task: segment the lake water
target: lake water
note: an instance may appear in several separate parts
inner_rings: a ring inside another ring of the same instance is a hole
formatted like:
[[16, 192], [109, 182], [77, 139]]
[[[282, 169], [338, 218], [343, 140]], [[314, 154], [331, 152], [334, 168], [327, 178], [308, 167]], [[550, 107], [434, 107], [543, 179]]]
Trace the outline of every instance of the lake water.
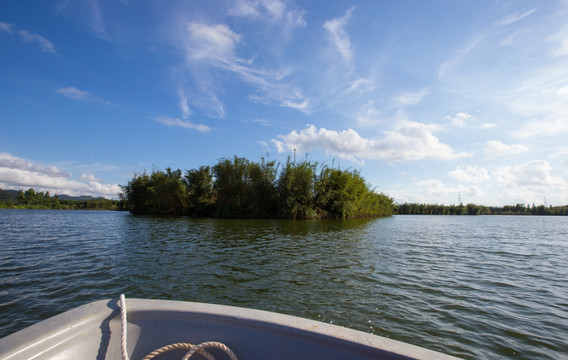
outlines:
[[568, 359], [568, 217], [468, 216], [398, 216], [376, 219], [300, 221], [278, 220], [227, 220], [132, 216], [126, 213], [98, 211], [0, 210], [0, 337], [66, 310], [96, 300], [118, 296], [208, 302], [268, 310], [329, 322], [410, 343], [464, 358]]

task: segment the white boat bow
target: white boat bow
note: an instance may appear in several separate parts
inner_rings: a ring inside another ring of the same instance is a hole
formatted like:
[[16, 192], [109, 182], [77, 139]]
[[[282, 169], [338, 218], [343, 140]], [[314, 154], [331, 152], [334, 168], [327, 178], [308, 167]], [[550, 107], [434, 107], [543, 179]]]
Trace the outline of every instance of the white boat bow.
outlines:
[[[150, 352], [165, 345], [182, 342], [196, 344], [208, 341], [217, 341], [225, 344], [235, 353], [239, 360], [279, 359], [431, 359], [442, 360], [455, 358], [438, 352], [386, 338], [326, 323], [270, 312], [229, 306], [187, 302], [159, 300], [127, 299], [127, 353], [131, 360], [141, 359]], [[75, 308], [0, 339], [0, 359], [8, 360], [39, 359], [80, 359], [121, 360], [121, 315], [117, 299], [99, 301]], [[156, 359], [181, 359], [188, 350], [175, 350], [159, 355]], [[228, 359], [227, 355], [219, 349], [208, 350], [217, 360]]]

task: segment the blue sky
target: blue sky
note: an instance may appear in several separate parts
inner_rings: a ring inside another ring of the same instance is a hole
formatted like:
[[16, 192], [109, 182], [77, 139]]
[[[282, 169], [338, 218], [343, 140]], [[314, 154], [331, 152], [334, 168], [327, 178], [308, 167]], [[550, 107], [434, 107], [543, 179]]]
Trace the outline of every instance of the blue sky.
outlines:
[[28, 2], [5, 0], [0, 5], [0, 189], [28, 189], [77, 195], [84, 194], [114, 198], [135, 172], [169, 167], [185, 170], [216, 163], [218, 159], [238, 155], [258, 162], [261, 156], [283, 162], [295, 149], [298, 157], [359, 170], [376, 190], [392, 196], [396, 202], [471, 203], [494, 205], [525, 203], [563, 205], [568, 203], [568, 1], [293, 1], [273, 0], [199, 1], [64, 0]]

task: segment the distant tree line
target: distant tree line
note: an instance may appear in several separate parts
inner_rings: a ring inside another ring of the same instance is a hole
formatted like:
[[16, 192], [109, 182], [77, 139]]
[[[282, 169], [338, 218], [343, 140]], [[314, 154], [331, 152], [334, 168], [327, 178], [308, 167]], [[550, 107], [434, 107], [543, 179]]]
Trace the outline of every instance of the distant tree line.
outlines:
[[393, 199], [381, 193], [375, 193], [357, 171], [343, 170], [333, 168], [306, 160], [298, 162], [289, 158], [285, 164], [267, 161], [254, 162], [234, 155], [233, 159], [220, 159], [214, 166], [204, 166], [186, 171], [167, 169], [163, 171], [154, 169], [151, 173], [143, 172], [134, 176], [123, 188], [121, 196], [126, 202], [129, 211], [134, 214], [152, 214], [185, 215], [203, 217], [263, 218], [311, 219], [320, 218], [340, 218], [386, 216], [392, 215], [394, 210]]
[[74, 200], [60, 199], [58, 195], [51, 196], [48, 192], [37, 192], [32, 188], [25, 191], [20, 190], [14, 195], [10, 192], [1, 189], [0, 200], [0, 208], [23, 209], [69, 209], [102, 210], [123, 210], [124, 206], [124, 201], [120, 200], [111, 200], [102, 198], [98, 198], [90, 200]]
[[491, 207], [475, 204], [457, 205], [420, 204], [418, 203], [406, 203], [397, 205], [396, 214], [403, 214], [432, 215], [568, 215], [568, 205], [564, 206], [550, 206], [546, 207], [542, 205], [537, 206], [534, 204], [531, 206], [523, 204], [510, 205], [506, 205], [502, 207]]

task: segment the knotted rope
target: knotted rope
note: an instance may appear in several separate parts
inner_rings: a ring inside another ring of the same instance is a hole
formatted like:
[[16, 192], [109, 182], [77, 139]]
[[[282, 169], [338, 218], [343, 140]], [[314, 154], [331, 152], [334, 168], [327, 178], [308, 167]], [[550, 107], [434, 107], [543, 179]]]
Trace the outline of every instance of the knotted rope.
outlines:
[[[176, 343], [164, 346], [151, 352], [142, 359], [145, 360], [150, 360], [159, 355], [168, 351], [182, 349], [189, 350], [181, 360], [187, 360], [197, 352], [208, 360], [216, 360], [213, 355], [205, 350], [207, 348], [217, 348], [222, 350], [229, 356], [231, 360], [238, 360], [233, 351], [223, 343], [212, 341], [207, 341], [196, 345], [188, 343]], [[123, 360], [129, 360], [127, 352], [127, 326], [126, 303], [124, 295], [121, 293], [119, 300], [119, 304], [121, 311], [121, 351]]]

